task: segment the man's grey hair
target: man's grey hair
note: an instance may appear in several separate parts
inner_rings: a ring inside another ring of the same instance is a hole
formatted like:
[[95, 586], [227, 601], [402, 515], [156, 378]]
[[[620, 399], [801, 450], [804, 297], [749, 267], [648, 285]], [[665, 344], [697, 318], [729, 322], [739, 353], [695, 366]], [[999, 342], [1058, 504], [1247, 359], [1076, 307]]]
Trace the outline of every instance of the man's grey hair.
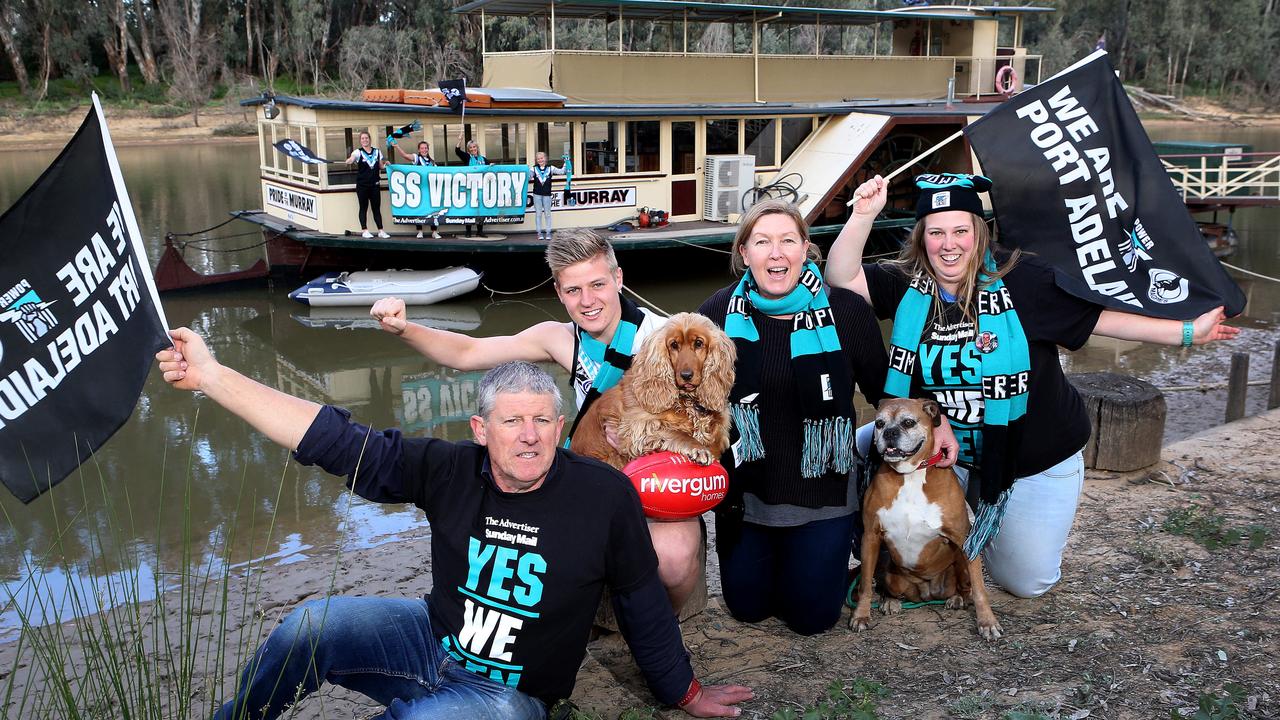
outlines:
[[501, 364], [488, 371], [481, 380], [478, 387], [478, 414], [487, 420], [494, 409], [497, 395], [501, 393], [518, 393], [525, 392], [552, 396], [556, 416], [560, 415], [562, 406], [561, 392], [552, 376], [535, 364], [523, 361], [514, 361]]

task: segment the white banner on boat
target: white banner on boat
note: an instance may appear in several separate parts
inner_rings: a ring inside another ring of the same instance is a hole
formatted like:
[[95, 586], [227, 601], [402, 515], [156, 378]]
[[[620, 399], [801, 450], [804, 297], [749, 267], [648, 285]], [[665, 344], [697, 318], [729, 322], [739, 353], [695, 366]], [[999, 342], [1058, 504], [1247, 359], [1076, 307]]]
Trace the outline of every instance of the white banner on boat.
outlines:
[[[565, 205], [563, 192], [558, 189], [552, 192], [552, 211], [584, 210], [617, 207], [633, 207], [637, 205], [637, 186], [625, 186], [623, 187], [597, 187], [575, 188], [569, 192], [578, 202], [572, 206]], [[533, 213], [532, 195], [530, 193], [526, 208], [527, 213]]]
[[264, 182], [264, 200], [266, 204], [286, 211], [288, 219], [293, 220], [295, 213], [314, 220], [318, 220], [316, 195]]

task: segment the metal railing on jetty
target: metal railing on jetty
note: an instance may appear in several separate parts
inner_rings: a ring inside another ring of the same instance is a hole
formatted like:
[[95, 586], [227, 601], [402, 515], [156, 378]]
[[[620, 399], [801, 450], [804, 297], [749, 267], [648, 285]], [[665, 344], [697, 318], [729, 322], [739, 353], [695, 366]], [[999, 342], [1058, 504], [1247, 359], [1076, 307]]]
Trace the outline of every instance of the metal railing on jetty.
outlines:
[[1162, 154], [1160, 157], [1170, 178], [1188, 204], [1219, 203], [1225, 205], [1280, 205], [1280, 152], [1254, 153], [1182, 154]]

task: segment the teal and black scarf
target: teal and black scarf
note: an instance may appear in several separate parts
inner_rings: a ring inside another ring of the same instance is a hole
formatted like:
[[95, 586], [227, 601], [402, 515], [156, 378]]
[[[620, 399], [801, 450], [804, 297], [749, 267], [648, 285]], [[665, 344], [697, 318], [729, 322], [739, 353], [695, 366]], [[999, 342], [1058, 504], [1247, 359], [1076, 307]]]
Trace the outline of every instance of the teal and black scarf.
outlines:
[[[983, 422], [978, 465], [969, 474], [970, 494], [978, 482], [979, 504], [965, 550], [973, 559], [998, 531], [1007, 498], [1015, 479], [1016, 450], [1026, 409], [1030, 370], [1030, 358], [1027, 340], [1008, 292], [1001, 280], [997, 279], [987, 285], [986, 281], [997, 268], [989, 252], [984, 259], [985, 273], [980, 275], [976, 301], [978, 313], [977, 339], [983, 340], [979, 347], [982, 371]], [[910, 279], [909, 288], [897, 307], [890, 343], [890, 364], [885, 387], [886, 395], [909, 398], [920, 342], [934, 304], [934, 281], [922, 273]]]
[[[585, 416], [587, 410], [603, 393], [617, 384], [631, 364], [635, 349], [635, 342], [638, 331], [645, 318], [644, 314], [637, 305], [628, 298], [620, 295], [621, 317], [612, 337], [604, 352], [602, 363], [596, 374], [571, 427], [564, 445], [567, 449], [580, 420]], [[575, 340], [573, 354], [573, 361], [576, 365], [583, 340], [588, 337], [585, 331], [574, 324]]]
[[725, 330], [737, 348], [736, 382], [730, 394], [730, 406], [738, 439], [735, 448], [736, 461], [740, 464], [762, 459], [766, 453], [760, 433], [758, 400], [760, 391], [762, 352], [759, 346], [760, 335], [752, 317], [752, 311], [771, 316], [791, 315], [793, 326], [790, 336], [791, 363], [803, 414], [803, 448], [801, 472], [804, 477], [820, 477], [830, 472], [848, 473], [855, 461], [853, 433], [855, 418], [852, 402], [853, 383], [843, 354], [828, 297], [819, 268], [812, 262], [807, 262], [796, 287], [784, 298], [771, 299], [761, 296], [751, 272], [746, 272], [730, 298], [725, 321]]

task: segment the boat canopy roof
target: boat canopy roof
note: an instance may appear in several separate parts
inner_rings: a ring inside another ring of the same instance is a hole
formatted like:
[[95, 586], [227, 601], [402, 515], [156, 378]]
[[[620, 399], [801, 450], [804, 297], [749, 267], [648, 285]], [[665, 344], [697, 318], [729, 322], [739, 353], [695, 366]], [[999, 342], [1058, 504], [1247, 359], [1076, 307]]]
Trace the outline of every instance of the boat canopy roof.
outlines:
[[[857, 111], [891, 111], [896, 107], [902, 112], [910, 112], [937, 105], [937, 101], [928, 99], [912, 100], [883, 100], [866, 98], [817, 103], [793, 102], [642, 104], [566, 104], [561, 107], [531, 108], [467, 108], [468, 116], [519, 116], [540, 115], [596, 117], [685, 116], [800, 115], [827, 114], [842, 115]], [[269, 97], [264, 95], [240, 101], [241, 106], [258, 106], [273, 103], [313, 109], [335, 111], [366, 111], [448, 116], [458, 115], [448, 108], [415, 104], [359, 101], [314, 97], [298, 97], [279, 94]], [[525, 89], [473, 87], [467, 89], [468, 93], [490, 93], [495, 101], [509, 93], [523, 93], [543, 99], [565, 98], [555, 93]], [[953, 108], [945, 112], [951, 114], [980, 114], [984, 111], [966, 107], [960, 110]]]
[[898, 20], [941, 20], [970, 21], [1002, 15], [1013, 15], [1054, 11], [1050, 7], [1017, 6], [938, 6], [889, 10], [871, 10], [737, 3], [671, 0], [471, 0], [453, 11], [462, 14], [484, 13], [503, 16], [530, 16], [553, 11], [558, 18], [596, 18], [617, 13], [635, 20], [667, 21], [681, 19], [693, 22], [716, 23], [749, 22], [767, 19], [772, 23], [802, 25], [810, 24], [863, 26]]

